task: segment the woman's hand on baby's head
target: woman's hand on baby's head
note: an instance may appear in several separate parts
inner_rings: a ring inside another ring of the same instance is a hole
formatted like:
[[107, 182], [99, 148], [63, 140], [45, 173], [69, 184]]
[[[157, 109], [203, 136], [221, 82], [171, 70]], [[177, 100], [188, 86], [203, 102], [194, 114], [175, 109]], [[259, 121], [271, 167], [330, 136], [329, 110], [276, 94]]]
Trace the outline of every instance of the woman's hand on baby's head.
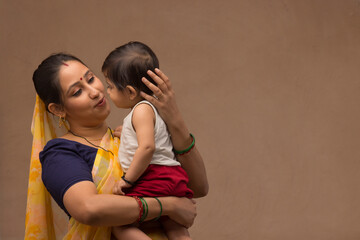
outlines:
[[173, 89], [170, 81], [168, 77], [159, 69], [155, 69], [155, 73], [149, 70], [147, 73], [156, 83], [157, 87], [144, 77], [142, 80], [145, 85], [154, 93], [154, 96], [150, 96], [143, 92], [140, 92], [141, 96], [153, 104], [158, 110], [160, 115], [167, 124], [171, 123], [176, 117], [180, 115], [177, 105], [175, 97], [175, 93]]
[[122, 179], [120, 180], [119, 181], [115, 183], [115, 185], [113, 189], [113, 194], [121, 195], [125, 195], [125, 192], [124, 194], [123, 189], [131, 187], [131, 185], [127, 183]]
[[122, 129], [122, 125], [119, 126], [114, 129], [114, 136], [120, 138], [121, 136]]

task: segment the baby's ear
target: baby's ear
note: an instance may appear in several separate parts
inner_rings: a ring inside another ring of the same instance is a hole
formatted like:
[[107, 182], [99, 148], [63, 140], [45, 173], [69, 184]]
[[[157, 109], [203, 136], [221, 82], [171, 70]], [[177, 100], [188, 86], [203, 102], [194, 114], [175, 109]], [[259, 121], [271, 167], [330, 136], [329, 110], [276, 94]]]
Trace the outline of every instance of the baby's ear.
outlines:
[[133, 87], [129, 85], [127, 85], [126, 88], [126, 90], [129, 96], [130, 100], [134, 100], [138, 95], [139, 94], [137, 90]]

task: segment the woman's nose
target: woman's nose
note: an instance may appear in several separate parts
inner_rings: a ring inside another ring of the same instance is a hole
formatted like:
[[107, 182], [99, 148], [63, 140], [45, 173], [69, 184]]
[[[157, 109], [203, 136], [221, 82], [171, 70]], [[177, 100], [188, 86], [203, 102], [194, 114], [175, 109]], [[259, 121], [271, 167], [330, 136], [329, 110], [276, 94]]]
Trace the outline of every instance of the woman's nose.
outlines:
[[89, 94], [90, 98], [96, 99], [95, 98], [99, 97], [100, 93], [101, 92], [97, 89], [92, 87], [91, 86]]

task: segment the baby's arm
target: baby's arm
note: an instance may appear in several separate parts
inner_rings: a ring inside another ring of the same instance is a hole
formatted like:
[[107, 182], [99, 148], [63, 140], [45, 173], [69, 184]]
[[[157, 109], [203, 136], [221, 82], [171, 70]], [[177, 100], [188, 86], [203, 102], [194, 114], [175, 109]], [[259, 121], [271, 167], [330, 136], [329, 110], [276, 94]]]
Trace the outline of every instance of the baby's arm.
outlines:
[[[147, 104], [140, 104], [133, 110], [132, 123], [136, 133], [138, 143], [138, 147], [134, 155], [134, 157], [130, 166], [126, 173], [126, 180], [130, 182], [135, 183], [138, 179], [144, 172], [150, 163], [155, 149], [154, 129], [155, 119], [155, 114], [151, 106]], [[131, 185], [123, 180], [121, 180], [114, 188], [113, 192], [119, 194], [123, 194], [122, 188], [126, 188], [131, 187]]]

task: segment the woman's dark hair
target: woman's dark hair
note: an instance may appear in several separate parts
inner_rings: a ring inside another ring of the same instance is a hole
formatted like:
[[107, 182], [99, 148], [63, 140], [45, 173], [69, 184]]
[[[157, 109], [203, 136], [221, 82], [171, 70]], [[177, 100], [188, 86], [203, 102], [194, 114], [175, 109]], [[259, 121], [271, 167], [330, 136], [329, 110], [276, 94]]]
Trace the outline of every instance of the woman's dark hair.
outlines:
[[48, 105], [51, 103], [62, 104], [62, 97], [61, 88], [59, 80], [59, 71], [61, 66], [67, 64], [64, 62], [71, 61], [77, 61], [85, 65], [81, 60], [76, 57], [69, 54], [62, 53], [58, 53], [49, 56], [44, 60], [42, 62], [34, 72], [33, 75], [33, 82], [37, 93], [44, 103], [48, 112]]
[[155, 68], [159, 68], [159, 62], [154, 52], [146, 45], [140, 42], [133, 41], [128, 43], [117, 48], [110, 53], [105, 60], [102, 67], [102, 71], [107, 78], [115, 85], [117, 89], [122, 91], [128, 85], [133, 86], [136, 90], [144, 92], [148, 94], [152, 94], [152, 91], [141, 81], [142, 77], [145, 77], [155, 85], [157, 84], [148, 76], [147, 71], [150, 70], [154, 71]]

